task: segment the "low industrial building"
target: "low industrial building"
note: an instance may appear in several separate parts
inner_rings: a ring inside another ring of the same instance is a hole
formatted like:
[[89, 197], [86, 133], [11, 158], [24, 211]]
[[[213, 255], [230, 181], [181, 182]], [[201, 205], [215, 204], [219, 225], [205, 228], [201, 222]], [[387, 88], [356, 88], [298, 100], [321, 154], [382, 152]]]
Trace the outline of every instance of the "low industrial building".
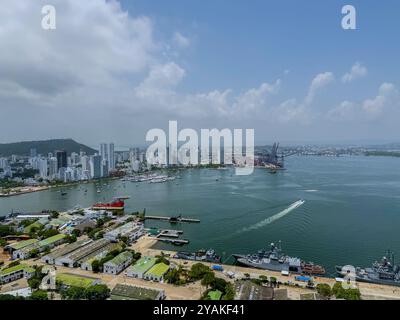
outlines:
[[114, 250], [116, 250], [120, 249], [120, 248], [119, 244], [114, 243], [110, 243], [104, 247], [100, 248], [99, 250], [95, 251], [77, 263], [83, 271], [84, 270], [89, 271], [93, 271], [92, 265], [93, 261], [97, 260], [99, 261], [104, 258], [107, 254]]
[[6, 283], [20, 279], [24, 277], [27, 279], [31, 278], [34, 275], [35, 271], [32, 267], [23, 264], [19, 264], [19, 265], [4, 269], [5, 270], [0, 271], [0, 283], [2, 284]]
[[71, 244], [69, 244], [50, 253], [42, 257], [41, 259], [44, 263], [51, 264], [55, 264], [55, 260], [58, 258], [62, 257], [94, 241], [89, 239], [90, 240], [83, 240], [75, 242]]
[[261, 286], [254, 283], [248, 280], [246, 281], [239, 281], [235, 283], [235, 289], [236, 293], [235, 296], [235, 300], [274, 300], [274, 289], [270, 287]]
[[128, 277], [143, 279], [146, 272], [156, 264], [157, 259], [152, 257], [147, 257], [145, 256], [140, 259], [133, 265], [129, 267], [126, 273]]
[[144, 233], [144, 228], [142, 224], [138, 224], [134, 222], [129, 222], [115, 229], [108, 232], [104, 235], [104, 238], [108, 239], [113, 242], [117, 242], [122, 237], [126, 237], [130, 243], [136, 240], [141, 237]]
[[37, 251], [41, 252], [45, 251], [48, 247], [50, 249], [55, 247], [61, 244], [65, 241], [66, 235], [64, 234], [58, 234], [56, 235], [48, 238], [34, 243], [32, 245], [26, 246], [23, 248], [14, 252], [13, 255], [13, 259], [27, 259], [30, 257], [33, 250], [39, 250]]
[[111, 292], [111, 300], [161, 300], [165, 299], [165, 294], [164, 290], [161, 290], [143, 287], [129, 285], [121, 284], [117, 284]]
[[145, 273], [144, 278], [145, 279], [151, 281], [163, 282], [164, 278], [164, 275], [168, 272], [169, 268], [169, 266], [164, 263], [159, 263], [157, 264], [156, 264]]
[[78, 262], [86, 258], [93, 253], [101, 249], [110, 244], [110, 241], [106, 239], [99, 239], [88, 244], [74, 251], [63, 256], [59, 257], [55, 259], [55, 265], [69, 267], [74, 267], [78, 266]]
[[131, 264], [133, 257], [132, 253], [127, 251], [121, 253], [117, 256], [111, 260], [105, 263], [103, 267], [104, 273], [112, 274], [116, 275], [123, 271], [125, 269]]
[[10, 244], [6, 246], [5, 246], [4, 250], [10, 252], [8, 253], [13, 254], [13, 252], [20, 250], [37, 242], [39, 241], [36, 239], [29, 239], [27, 240], [21, 241]]

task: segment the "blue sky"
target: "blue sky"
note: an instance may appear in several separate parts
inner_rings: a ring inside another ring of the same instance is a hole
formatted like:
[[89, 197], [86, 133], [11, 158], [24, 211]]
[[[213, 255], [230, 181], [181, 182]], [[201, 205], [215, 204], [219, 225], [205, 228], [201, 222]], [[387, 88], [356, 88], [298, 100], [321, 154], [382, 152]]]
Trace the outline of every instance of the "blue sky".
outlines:
[[[331, 70], [344, 74], [356, 60], [368, 66], [369, 74], [376, 79], [363, 84], [368, 89], [374, 90], [380, 81], [399, 82], [400, 63], [396, 63], [400, 54], [399, 34], [400, 24], [400, 3], [396, 1], [387, 1], [383, 2], [373, 0], [355, 1], [321, 1], [317, 0], [297, 1], [292, 0], [274, 1], [257, 0], [247, 1], [206, 0], [202, 1], [168, 0], [168, 1], [127, 0], [122, 2], [122, 6], [129, 11], [143, 14], [153, 17], [161, 37], [166, 37], [178, 30], [194, 41], [193, 48], [184, 53], [182, 60], [190, 72], [184, 85], [185, 89], [202, 91], [216, 89], [233, 88], [237, 90], [253, 87], [264, 81], [271, 81], [282, 76], [284, 70], [290, 70], [291, 75], [288, 84], [288, 90], [298, 94], [307, 89], [309, 79], [322, 70]], [[341, 27], [341, 7], [346, 4], [353, 4], [357, 10], [357, 31], [344, 31]], [[360, 94], [359, 90], [351, 90], [351, 94]]]
[[[180, 128], [250, 128], [255, 129], [257, 144], [269, 143], [275, 140], [285, 142], [399, 141], [398, 120], [400, 116], [400, 45], [398, 40], [400, 27], [400, 1], [285, 0], [279, 1], [255, 0], [119, 0], [52, 0], [57, 12], [57, 29], [45, 32], [40, 24], [42, 6], [48, 4], [46, 0], [28, 1], [5, 0], [0, 13], [0, 70], [0, 107], [7, 120], [0, 129], [0, 142], [69, 137], [91, 145], [104, 141], [113, 141], [118, 145], [144, 144], [146, 132], [154, 127], [167, 128], [169, 120], [177, 120]], [[354, 5], [357, 13], [357, 30], [343, 30], [341, 26], [341, 8], [347, 4]], [[102, 130], [87, 127], [91, 124], [102, 124]], [[24, 127], [15, 133], [14, 127]]]

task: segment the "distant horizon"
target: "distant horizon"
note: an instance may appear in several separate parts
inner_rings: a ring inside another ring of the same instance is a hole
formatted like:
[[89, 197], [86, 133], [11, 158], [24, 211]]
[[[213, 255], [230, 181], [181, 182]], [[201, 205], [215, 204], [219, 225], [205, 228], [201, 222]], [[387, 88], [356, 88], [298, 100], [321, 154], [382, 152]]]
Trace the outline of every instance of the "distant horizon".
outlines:
[[[400, 141], [386, 140], [378, 140], [360, 139], [358, 140], [336, 141], [332, 140], [318, 141], [284, 141], [286, 140], [278, 141], [268, 141], [260, 143], [256, 143], [255, 146], [256, 147], [272, 146], [275, 142], [279, 143], [281, 147], [317, 146], [318, 147], [341, 147], [339, 146], [348, 147], [363, 147], [380, 146], [391, 145], [391, 144], [400, 146]], [[40, 142], [59, 140], [72, 140], [77, 143], [82, 144], [99, 152], [99, 147], [101, 143], [114, 143], [116, 152], [126, 151], [132, 148], [146, 148], [151, 143], [143, 144], [133, 144], [129, 145], [123, 144], [119, 144], [115, 141], [102, 141], [97, 144], [88, 144], [83, 142], [83, 141], [72, 138], [48, 138], [50, 139], [36, 140], [25, 140], [6, 142], [0, 142], [0, 145], [19, 143]]]

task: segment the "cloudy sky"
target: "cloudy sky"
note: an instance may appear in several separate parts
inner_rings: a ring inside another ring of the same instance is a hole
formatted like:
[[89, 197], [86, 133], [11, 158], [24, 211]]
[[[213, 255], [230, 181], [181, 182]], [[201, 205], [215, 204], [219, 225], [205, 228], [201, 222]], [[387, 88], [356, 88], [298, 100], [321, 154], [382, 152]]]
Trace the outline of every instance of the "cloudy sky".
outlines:
[[[175, 0], [84, 0], [2, 0], [0, 10], [0, 142], [55, 138], [72, 138], [95, 147], [102, 141], [114, 141], [118, 146], [144, 145], [146, 132], [152, 128], [166, 128], [169, 120], [178, 120], [178, 128], [255, 128], [256, 143], [268, 143], [275, 140], [286, 142], [375, 141], [400, 141], [399, 117], [400, 113], [400, 47], [398, 39], [400, 27], [400, 2], [388, 0], [382, 4], [375, 0], [351, 1], [357, 10], [357, 30], [342, 30], [341, 25], [341, 11], [344, 1], [294, 0], [273, 1], [259, 0], [246, 1], [208, 0], [199, 1]], [[42, 7], [51, 3], [56, 9], [56, 30], [45, 30], [41, 27]]]

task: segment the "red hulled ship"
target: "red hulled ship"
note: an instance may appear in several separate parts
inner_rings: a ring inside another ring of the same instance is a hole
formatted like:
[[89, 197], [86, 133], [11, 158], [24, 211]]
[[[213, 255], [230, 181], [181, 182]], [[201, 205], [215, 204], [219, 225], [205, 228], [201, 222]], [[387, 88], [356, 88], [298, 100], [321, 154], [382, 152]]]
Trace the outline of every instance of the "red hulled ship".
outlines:
[[125, 204], [123, 200], [121, 199], [117, 199], [109, 203], [97, 203], [92, 206], [92, 209], [97, 210], [124, 210], [124, 206]]

